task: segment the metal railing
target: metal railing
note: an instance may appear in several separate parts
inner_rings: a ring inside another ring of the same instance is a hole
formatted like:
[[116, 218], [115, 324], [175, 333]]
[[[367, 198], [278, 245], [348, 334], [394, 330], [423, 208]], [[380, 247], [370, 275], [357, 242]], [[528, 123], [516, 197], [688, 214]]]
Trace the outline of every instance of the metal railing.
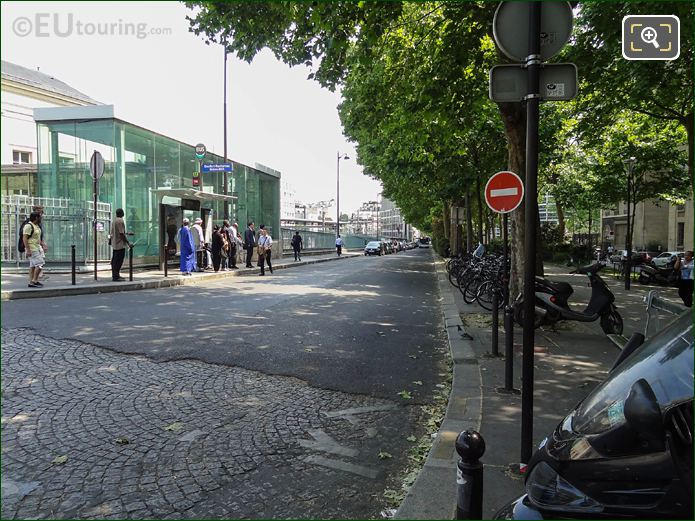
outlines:
[[[281, 231], [283, 246], [283, 250], [291, 250], [291, 240], [296, 231], [299, 231], [302, 238], [304, 250], [308, 250], [331, 249], [335, 248], [335, 241], [336, 237], [335, 233], [310, 231], [299, 228], [292, 228], [282, 227]], [[363, 235], [345, 235], [341, 234], [346, 249], [361, 249], [370, 241], [376, 240], [376, 238]]]
[[[22, 195], [3, 195], [1, 201], [0, 242], [1, 260], [3, 264], [12, 263], [18, 265], [24, 256], [17, 249], [21, 225], [29, 216], [34, 206], [43, 206], [42, 228], [44, 232], [48, 249], [46, 256], [46, 262], [71, 262], [71, 245], [75, 244], [77, 261], [83, 263], [93, 261], [94, 205], [93, 201], [75, 201], [70, 199], [33, 197]], [[108, 243], [108, 235], [111, 223], [111, 204], [98, 202], [97, 207], [97, 252], [98, 260], [109, 260], [111, 253]]]

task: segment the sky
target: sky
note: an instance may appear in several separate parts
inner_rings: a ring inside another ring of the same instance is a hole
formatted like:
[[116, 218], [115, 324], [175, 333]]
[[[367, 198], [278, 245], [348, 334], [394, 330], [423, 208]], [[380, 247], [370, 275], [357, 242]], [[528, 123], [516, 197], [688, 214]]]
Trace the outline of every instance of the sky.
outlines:
[[[29, 68], [36, 68], [61, 80], [99, 102], [116, 105], [117, 114], [127, 121], [191, 144], [204, 143], [210, 151], [221, 154], [223, 150], [223, 51], [220, 45], [206, 45], [203, 38], [189, 32], [186, 15], [193, 13], [178, 2], [2, 2], [1, 59]], [[338, 150], [351, 158], [340, 163], [340, 191], [341, 213], [355, 210], [363, 201], [374, 200], [381, 189], [378, 182], [363, 175], [353, 147], [343, 135], [337, 111], [340, 97], [306, 78], [310, 70], [304, 66], [289, 68], [265, 49], [249, 64], [228, 55], [228, 157], [251, 166], [258, 162], [277, 170], [295, 187], [298, 199], [307, 202], [332, 199], [336, 192], [336, 157]]]

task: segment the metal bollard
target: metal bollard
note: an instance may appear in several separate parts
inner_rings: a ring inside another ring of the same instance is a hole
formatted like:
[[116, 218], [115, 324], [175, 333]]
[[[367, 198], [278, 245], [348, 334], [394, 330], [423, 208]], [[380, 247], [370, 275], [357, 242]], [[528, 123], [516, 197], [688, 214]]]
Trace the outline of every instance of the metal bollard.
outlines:
[[133, 249], [132, 244], [129, 249], [129, 281], [133, 281]]
[[457, 465], [457, 500], [456, 519], [473, 519], [478, 520], [482, 519], [483, 481], [483, 465], [479, 460], [485, 452], [485, 441], [477, 431], [470, 429], [459, 433], [455, 444], [457, 452], [461, 458]]
[[75, 245], [71, 245], [71, 283], [72, 285], [76, 285], [76, 254]]
[[498, 342], [499, 310], [499, 301], [498, 292], [495, 290], [493, 294], [492, 303], [492, 338], [491, 355], [494, 357], [499, 357]]
[[513, 391], [513, 342], [514, 344], [513, 333], [514, 328], [513, 319], [513, 308], [510, 306], [506, 306], [504, 314], [505, 344], [505, 391]]
[[164, 277], [168, 277], [168, 247], [165, 246], [164, 251]]

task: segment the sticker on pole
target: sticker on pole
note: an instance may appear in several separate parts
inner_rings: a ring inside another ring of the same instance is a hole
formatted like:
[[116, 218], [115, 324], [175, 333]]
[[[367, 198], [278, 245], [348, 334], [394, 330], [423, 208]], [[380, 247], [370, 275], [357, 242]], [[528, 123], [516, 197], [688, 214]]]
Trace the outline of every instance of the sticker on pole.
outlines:
[[507, 171], [502, 171], [493, 175], [487, 182], [485, 188], [485, 199], [487, 204], [492, 211], [499, 213], [508, 213], [514, 211], [520, 204], [523, 199], [524, 193], [524, 188], [522, 180], [517, 174]]

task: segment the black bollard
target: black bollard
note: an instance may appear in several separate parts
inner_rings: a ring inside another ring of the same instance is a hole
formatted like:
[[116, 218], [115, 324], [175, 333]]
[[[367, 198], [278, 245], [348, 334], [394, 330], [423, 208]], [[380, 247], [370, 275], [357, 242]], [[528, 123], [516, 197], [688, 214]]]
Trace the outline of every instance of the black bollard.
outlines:
[[485, 441], [477, 431], [469, 429], [459, 434], [455, 442], [456, 449], [461, 459], [457, 465], [457, 500], [456, 519], [473, 519], [478, 520], [482, 519], [483, 479], [483, 465], [479, 460], [485, 452]]
[[168, 248], [169, 247], [165, 246], [164, 251], [164, 277], [168, 277]]
[[129, 248], [129, 281], [133, 281], [133, 247], [132, 244]]
[[493, 294], [492, 301], [492, 338], [491, 355], [494, 357], [499, 357], [498, 342], [499, 310], [499, 299], [497, 290], [495, 289]]
[[76, 254], [75, 245], [71, 245], [71, 283], [72, 285], [76, 285]]
[[513, 342], [514, 344], [513, 333], [514, 326], [513, 321], [513, 308], [506, 305], [504, 315], [505, 343], [505, 391], [513, 391]]

